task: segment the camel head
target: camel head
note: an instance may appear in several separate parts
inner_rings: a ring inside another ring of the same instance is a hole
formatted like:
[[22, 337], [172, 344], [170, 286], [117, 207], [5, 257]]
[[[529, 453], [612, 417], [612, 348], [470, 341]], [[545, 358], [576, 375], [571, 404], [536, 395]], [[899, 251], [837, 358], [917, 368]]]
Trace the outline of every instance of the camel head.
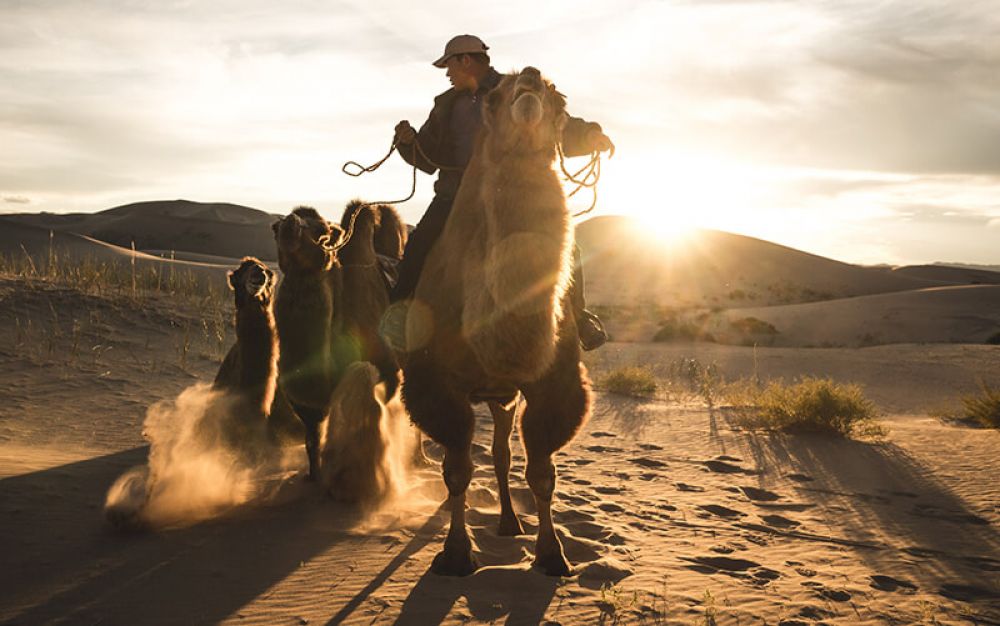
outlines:
[[534, 152], [544, 152], [554, 157], [554, 149], [561, 136], [567, 117], [565, 111], [565, 97], [533, 67], [526, 67], [522, 72], [507, 75], [487, 97], [483, 114], [484, 128], [484, 140], [494, 154]]
[[287, 216], [280, 219], [272, 225], [278, 251], [279, 267], [286, 273], [292, 272], [327, 271], [337, 260], [330, 244], [339, 240], [343, 231], [337, 226], [329, 224], [314, 208], [301, 206], [295, 209]]
[[274, 292], [275, 280], [275, 273], [259, 260], [253, 257], [245, 257], [237, 269], [228, 273], [228, 282], [231, 289], [235, 292], [236, 303], [237, 309], [249, 302], [256, 302], [265, 307], [270, 306]]

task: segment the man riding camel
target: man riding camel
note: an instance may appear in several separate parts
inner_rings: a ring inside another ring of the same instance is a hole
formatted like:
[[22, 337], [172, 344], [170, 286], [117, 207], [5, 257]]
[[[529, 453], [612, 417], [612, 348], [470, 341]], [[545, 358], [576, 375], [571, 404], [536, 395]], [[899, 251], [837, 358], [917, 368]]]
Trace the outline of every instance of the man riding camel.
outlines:
[[[442, 233], [466, 167], [473, 153], [476, 135], [481, 125], [481, 100], [501, 82], [502, 75], [491, 66], [486, 44], [474, 35], [458, 35], [446, 44], [444, 54], [432, 64], [444, 69], [453, 87], [437, 96], [429, 116], [418, 132], [405, 119], [395, 126], [395, 141], [400, 155], [410, 164], [429, 174], [438, 171], [434, 198], [408, 239], [403, 258], [398, 267], [398, 281], [392, 293], [392, 301], [397, 302], [411, 298], [416, 288], [422, 267], [434, 243]], [[607, 341], [607, 335], [598, 317], [585, 309], [582, 268], [577, 249], [574, 255], [574, 271], [570, 294], [582, 347], [586, 350], [595, 349]], [[565, 156], [581, 156], [597, 151], [613, 150], [613, 144], [598, 124], [570, 116], [563, 130], [562, 147]], [[386, 328], [387, 334], [394, 334], [390, 328]]]

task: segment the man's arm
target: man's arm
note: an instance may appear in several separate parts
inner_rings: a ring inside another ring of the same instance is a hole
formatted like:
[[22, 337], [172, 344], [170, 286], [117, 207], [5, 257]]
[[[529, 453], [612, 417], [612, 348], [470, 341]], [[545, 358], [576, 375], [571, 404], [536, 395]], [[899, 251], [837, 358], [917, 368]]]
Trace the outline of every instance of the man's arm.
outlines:
[[565, 156], [570, 157], [587, 155], [596, 150], [601, 151], [610, 150], [613, 155], [614, 145], [604, 133], [600, 125], [595, 122], [589, 122], [577, 117], [568, 116], [567, 122], [563, 129], [562, 140], [562, 148]]

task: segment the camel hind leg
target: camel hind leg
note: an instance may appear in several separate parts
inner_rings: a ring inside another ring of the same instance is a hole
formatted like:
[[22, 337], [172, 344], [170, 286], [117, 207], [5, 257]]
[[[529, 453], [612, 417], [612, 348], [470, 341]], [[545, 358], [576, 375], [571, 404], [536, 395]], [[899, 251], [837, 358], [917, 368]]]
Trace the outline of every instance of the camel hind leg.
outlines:
[[450, 388], [440, 370], [429, 361], [414, 359], [404, 368], [403, 389], [404, 402], [414, 422], [427, 434], [446, 449], [442, 467], [444, 481], [448, 490], [448, 505], [451, 515], [450, 527], [442, 550], [433, 560], [431, 570], [438, 575], [465, 576], [477, 571], [478, 564], [472, 552], [472, 544], [465, 521], [466, 491], [471, 480], [473, 469], [471, 447], [475, 418], [467, 399]]
[[548, 575], [565, 576], [570, 575], [570, 567], [552, 521], [551, 506], [556, 483], [556, 469], [551, 456], [570, 441], [588, 416], [590, 408], [590, 390], [585, 368], [579, 361], [579, 350], [575, 333], [563, 333], [569, 338], [562, 340], [556, 362], [544, 377], [523, 389], [527, 402], [527, 408], [522, 419], [521, 432], [527, 455], [526, 477], [533, 494], [538, 511], [539, 528], [536, 544], [535, 565]]
[[324, 417], [324, 410], [293, 403], [293, 408], [305, 427], [305, 443], [309, 466], [307, 481], [316, 481], [319, 477], [320, 426]]
[[509, 476], [511, 461], [510, 439], [517, 411], [517, 397], [507, 405], [503, 405], [495, 401], [488, 402], [494, 424], [494, 431], [492, 447], [493, 462], [499, 490], [501, 511], [498, 532], [502, 536], [514, 536], [524, 534], [523, 528], [512, 506], [509, 484]]

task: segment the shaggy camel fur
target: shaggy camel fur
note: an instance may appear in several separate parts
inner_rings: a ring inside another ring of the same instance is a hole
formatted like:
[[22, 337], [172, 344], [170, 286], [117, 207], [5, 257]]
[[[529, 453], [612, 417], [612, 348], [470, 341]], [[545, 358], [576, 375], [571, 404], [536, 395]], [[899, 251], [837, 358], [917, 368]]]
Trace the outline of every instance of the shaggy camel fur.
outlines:
[[212, 388], [240, 395], [251, 414], [266, 416], [269, 439], [274, 443], [302, 438], [301, 427], [285, 397], [276, 387], [278, 349], [277, 336], [273, 314], [273, 298], [276, 279], [273, 271], [254, 257], [245, 257], [237, 270], [228, 273], [228, 282], [235, 295], [236, 340], [220, 366]]
[[401, 230], [401, 222], [392, 207], [370, 207], [355, 201], [345, 210], [345, 223], [354, 222], [350, 237], [338, 251], [330, 244], [341, 241], [345, 230], [329, 223], [312, 207], [300, 207], [273, 225], [283, 277], [274, 306], [280, 346], [279, 385], [304, 425], [310, 480], [318, 479], [320, 463], [320, 426], [326, 415], [331, 396], [349, 365], [356, 361], [370, 361], [375, 365], [385, 386], [386, 397], [392, 397], [398, 386], [399, 370], [394, 356], [377, 333], [378, 323], [388, 304], [388, 290], [376, 261], [375, 241], [385, 241], [389, 252], [401, 246], [390, 234]]
[[381, 381], [377, 369], [368, 362], [357, 362], [350, 364], [331, 397], [323, 439], [321, 473], [322, 483], [334, 499], [369, 506], [375, 505], [386, 496], [392, 485], [386, 455], [389, 439], [384, 431], [385, 425], [383, 419], [385, 407], [376, 385]]
[[403, 399], [413, 419], [427, 434], [446, 448], [442, 474], [449, 492], [451, 524], [442, 552], [434, 559], [433, 570], [442, 574], [467, 575], [477, 568], [465, 522], [465, 493], [473, 472], [471, 450], [475, 422], [470, 403], [488, 398], [495, 423], [493, 450], [501, 503], [500, 534], [521, 534], [521, 526], [511, 504], [508, 482], [510, 463], [509, 437], [515, 420], [514, 401], [496, 402], [496, 390], [505, 390], [508, 401], [520, 391], [527, 403], [520, 428], [527, 455], [526, 476], [537, 505], [539, 520], [535, 564], [549, 575], [567, 575], [570, 569], [551, 519], [551, 504], [557, 475], [551, 455], [571, 440], [590, 412], [590, 394], [573, 315], [563, 315], [571, 266], [572, 231], [562, 188], [552, 166], [565, 117], [565, 99], [532, 67], [521, 72], [507, 77], [486, 98], [483, 114], [484, 125], [445, 228], [429, 256], [407, 315], [406, 332], [408, 354], [404, 368]]

